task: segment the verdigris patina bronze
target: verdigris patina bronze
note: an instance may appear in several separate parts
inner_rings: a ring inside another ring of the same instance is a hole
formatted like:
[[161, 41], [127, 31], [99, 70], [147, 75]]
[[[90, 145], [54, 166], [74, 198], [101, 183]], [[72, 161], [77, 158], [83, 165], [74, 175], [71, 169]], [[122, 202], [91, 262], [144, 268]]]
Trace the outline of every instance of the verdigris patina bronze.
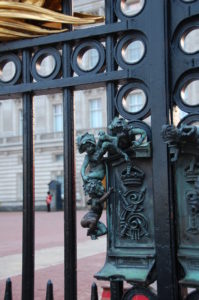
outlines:
[[199, 286], [199, 257], [198, 253], [199, 245], [199, 130], [197, 126], [193, 125], [181, 124], [178, 128], [173, 125], [164, 125], [162, 129], [162, 134], [164, 141], [168, 144], [172, 163], [175, 162], [175, 182], [177, 210], [177, 220], [178, 242], [178, 259], [184, 270], [184, 275], [180, 282], [185, 285], [190, 286]]
[[192, 147], [197, 147], [197, 151], [199, 148], [199, 131], [197, 127], [198, 126], [194, 126], [183, 124], [178, 128], [173, 125], [164, 125], [162, 128], [162, 136], [164, 141], [168, 144], [170, 151], [171, 157], [171, 161], [173, 162], [177, 161], [180, 152], [190, 152]]
[[[93, 134], [85, 133], [84, 135], [77, 137], [77, 143], [80, 154], [86, 152], [86, 154], [81, 170], [81, 175], [83, 180], [83, 184], [85, 195], [89, 195], [91, 198], [88, 202], [91, 206], [90, 211], [82, 218], [81, 225], [89, 229], [87, 233], [92, 239], [96, 239], [97, 237], [102, 235], [107, 232], [106, 227], [103, 223], [99, 221], [102, 213], [103, 207], [103, 203], [108, 197], [113, 189], [108, 190], [110, 191], [105, 194], [105, 190], [102, 184], [102, 180], [104, 179], [105, 175], [105, 164], [103, 159], [104, 155], [108, 152], [117, 153], [123, 156], [127, 162], [129, 160], [128, 155], [118, 148], [114, 142], [109, 140], [109, 136], [104, 133], [100, 132], [99, 139], [97, 143]], [[87, 172], [88, 168], [90, 170]]]
[[[93, 134], [86, 133], [78, 137], [77, 142], [78, 148], [80, 153], [86, 153], [82, 167], [81, 172], [85, 194], [89, 195], [90, 211], [81, 219], [81, 226], [88, 228], [88, 235], [95, 239], [107, 232], [108, 248], [106, 263], [102, 270], [97, 273], [95, 277], [99, 279], [111, 280], [111, 278], [125, 280], [129, 282], [148, 282], [152, 276], [155, 259], [153, 208], [152, 181], [151, 170], [152, 166], [151, 151], [151, 143], [147, 134], [151, 131], [144, 122], [127, 122], [124, 118], [115, 117], [109, 126], [109, 134], [102, 131], [99, 132], [97, 142]], [[103, 208], [103, 202], [107, 200], [107, 229], [100, 219]], [[106, 175], [107, 190], [106, 192], [101, 182]]]
[[[122, 150], [130, 148], [133, 150], [140, 146], [146, 137], [146, 132], [143, 130], [138, 128], [134, 128], [123, 119], [115, 117], [109, 127], [112, 134], [110, 135], [102, 131], [99, 132], [98, 142], [96, 142], [94, 135], [87, 133], [77, 138], [77, 143], [80, 154], [81, 153], [87, 152], [81, 169], [81, 173], [85, 194], [92, 198], [88, 202], [91, 207], [90, 211], [85, 215], [81, 221], [81, 225], [89, 229], [87, 233], [92, 239], [96, 239], [99, 236], [103, 235], [107, 232], [106, 227], [103, 223], [99, 221], [103, 208], [103, 204], [109, 196], [113, 189], [111, 187], [106, 194], [102, 182], [105, 176], [105, 167], [104, 156], [106, 153], [113, 154], [118, 154], [125, 159], [128, 164], [125, 172], [127, 179], [130, 175], [131, 169], [130, 159], [127, 153]], [[140, 135], [139, 139], [135, 141], [135, 136], [139, 134]]]

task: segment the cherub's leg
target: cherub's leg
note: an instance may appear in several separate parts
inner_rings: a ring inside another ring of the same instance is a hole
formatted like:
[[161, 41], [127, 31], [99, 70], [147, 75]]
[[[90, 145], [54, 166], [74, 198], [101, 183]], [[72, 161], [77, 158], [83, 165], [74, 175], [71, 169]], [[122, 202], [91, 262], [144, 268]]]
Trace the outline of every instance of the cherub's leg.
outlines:
[[130, 161], [129, 156], [123, 151], [118, 147], [114, 144], [116, 143], [107, 142], [104, 142], [102, 145], [103, 150], [106, 151], [120, 154], [126, 161]]

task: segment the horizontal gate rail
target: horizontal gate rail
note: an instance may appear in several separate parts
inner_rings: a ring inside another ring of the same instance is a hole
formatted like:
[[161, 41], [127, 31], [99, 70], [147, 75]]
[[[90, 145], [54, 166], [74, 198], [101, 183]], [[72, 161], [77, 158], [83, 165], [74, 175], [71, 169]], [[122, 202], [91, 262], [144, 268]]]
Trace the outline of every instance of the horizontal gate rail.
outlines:
[[[134, 232], [138, 232], [143, 228], [143, 233], [149, 227], [149, 232], [143, 240], [139, 240], [136, 233], [129, 238], [110, 231], [117, 225], [121, 230], [119, 222], [112, 224], [108, 217], [108, 237], [114, 234], [121, 244], [111, 245], [113, 239], [110, 239], [111, 251], [107, 250], [112, 265], [119, 269], [124, 263], [124, 269], [130, 266], [143, 268], [147, 265], [148, 276], [143, 272], [142, 278], [129, 278], [121, 272], [102, 275], [97, 274], [96, 278], [110, 280], [111, 300], [121, 300], [124, 291], [123, 286], [123, 279], [133, 284], [139, 288], [145, 286], [150, 293], [148, 286], [153, 282], [157, 281], [157, 300], [175, 300], [184, 298], [178, 277], [181, 272], [177, 259], [177, 238], [175, 224], [176, 213], [175, 208], [172, 171], [170, 166], [167, 146], [161, 138], [161, 129], [163, 124], [169, 123], [172, 114], [173, 98], [178, 87], [177, 83], [178, 76], [185, 76], [189, 69], [193, 69], [194, 78], [198, 77], [198, 61], [196, 57], [178, 55], [178, 48], [177, 37], [171, 39], [172, 33], [180, 19], [174, 17], [172, 13], [185, 21], [187, 9], [183, 8], [181, 13], [177, 13], [174, 5], [190, 2], [189, 15], [198, 15], [198, 1], [192, 0], [165, 0], [144, 1], [143, 10], [134, 15], [121, 17], [117, 14], [125, 0], [105, 0], [105, 23], [91, 27], [74, 30], [71, 25], [65, 26], [69, 31], [42, 37], [0, 44], [0, 52], [3, 60], [7, 62], [11, 56], [15, 62], [17, 76], [9, 82], [0, 81], [0, 100], [21, 97], [23, 101], [23, 253], [22, 280], [22, 300], [34, 300], [34, 212], [35, 208], [34, 189], [34, 150], [33, 111], [34, 95], [41, 95], [62, 92], [63, 98], [63, 134], [64, 158], [64, 300], [77, 300], [76, 212], [74, 136], [74, 91], [102, 87], [106, 88], [107, 104], [107, 124], [111, 123], [115, 117], [124, 116], [125, 121], [142, 123], [148, 126], [146, 118], [151, 117], [152, 153], [148, 156], [151, 160], [149, 165], [151, 179], [146, 167], [145, 189], [138, 191], [138, 186], [131, 186], [130, 190], [135, 196], [144, 193], [148, 189], [148, 202], [145, 207], [138, 207], [140, 212], [146, 208], [147, 218], [151, 220], [145, 228], [138, 217], [134, 223]], [[122, 102], [127, 99], [128, 95], [137, 89], [145, 94], [145, 103], [142, 109], [134, 112], [126, 110]], [[83, 56], [85, 48], [92, 49], [94, 43], [97, 49], [99, 58], [97, 66], [87, 70], [78, 66], [78, 62]], [[37, 76], [38, 58], [50, 56], [54, 54], [56, 72], [52, 71], [48, 76]], [[141, 42], [143, 46], [143, 54], [140, 59], [133, 62], [124, 59], [122, 52], [135, 41]], [[118, 188], [110, 213], [112, 216], [114, 210], [122, 220], [122, 196]], [[72, 15], [72, 0], [62, 0], [63, 14]], [[46, 300], [53, 300], [53, 286], [50, 280], [47, 284]], [[5, 300], [10, 300], [12, 296], [11, 280], [7, 280]], [[91, 290], [91, 300], [98, 300], [97, 285], [93, 284]], [[128, 142], [136, 142], [136, 133], [131, 140], [127, 133], [125, 137]], [[107, 187], [114, 179], [107, 173]], [[141, 254], [131, 255], [134, 245], [136, 250], [140, 250]], [[139, 166], [144, 167], [141, 160], [144, 156], [138, 156]], [[150, 259], [155, 261], [150, 266]], [[123, 299], [130, 299], [127, 294]], [[120, 203], [114, 204], [116, 198]], [[153, 251], [146, 255], [148, 249]], [[125, 195], [128, 188], [124, 187]]]
[[63, 33], [42, 37], [26, 40], [11, 42], [8, 44], [0, 44], [0, 53], [7, 51], [20, 50], [18, 49], [30, 48], [38, 46], [43, 46], [48, 45], [57, 44], [61, 42], [69, 42], [87, 38], [95, 38], [101, 39], [107, 35], [125, 31], [135, 30], [139, 30], [140, 26], [140, 22], [136, 21], [129, 20], [121, 22], [109, 24], [109, 26], [105, 25], [102, 25], [90, 28], [83, 29], [79, 29], [75, 31]]
[[[78, 77], [71, 77], [60, 79], [41, 81], [43, 82], [29, 83], [25, 84], [25, 83], [14, 86], [4, 86], [6, 87], [1, 86], [0, 91], [0, 97], [3, 99], [13, 97], [12, 93], [13, 94], [18, 94], [28, 92], [33, 92], [42, 91], [38, 93], [41, 94], [47, 91], [48, 95], [51, 90], [55, 89], [69, 87], [74, 87], [74, 90], [78, 90], [91, 87], [94, 88], [99, 86], [103, 86], [107, 83], [105, 82], [123, 80], [128, 79], [132, 79], [133, 72], [128, 70], [124, 71], [115, 71], [107, 73], [95, 74], [95, 76], [91, 75], [86, 75]], [[137, 73], [135, 77], [137, 77]]]

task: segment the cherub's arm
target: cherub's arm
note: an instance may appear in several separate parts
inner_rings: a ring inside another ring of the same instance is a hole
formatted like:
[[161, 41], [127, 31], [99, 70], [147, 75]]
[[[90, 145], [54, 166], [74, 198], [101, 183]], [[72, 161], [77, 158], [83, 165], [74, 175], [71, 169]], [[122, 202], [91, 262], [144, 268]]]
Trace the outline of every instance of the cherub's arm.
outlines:
[[87, 175], [86, 177], [86, 168], [88, 167], [89, 161], [88, 155], [86, 155], [83, 162], [81, 169], [81, 174], [83, 181], [87, 181], [88, 177]]
[[123, 151], [117, 146], [115, 145], [118, 143], [108, 142], [104, 142], [102, 145], [101, 150], [103, 154], [103, 156], [106, 152], [110, 152], [112, 151], [121, 155], [127, 162], [131, 160], [130, 159], [128, 155], [128, 154]]
[[113, 191], [113, 190], [112, 186], [111, 188], [109, 188], [108, 192], [107, 192], [96, 202], [101, 203], [105, 202], [110, 195]]
[[137, 147], [141, 145], [145, 139], [147, 135], [146, 136], [146, 131], [142, 129], [138, 128], [132, 128], [130, 131], [130, 135], [135, 135], [133, 136], [140, 135], [140, 138], [138, 140], [134, 141], [132, 141], [132, 145], [133, 147]]
[[107, 134], [103, 131], [99, 131], [99, 139], [97, 144], [97, 148], [100, 148], [104, 142], [108, 142], [113, 143], [116, 145], [118, 144], [118, 138], [116, 137], [110, 136], [112, 135]]

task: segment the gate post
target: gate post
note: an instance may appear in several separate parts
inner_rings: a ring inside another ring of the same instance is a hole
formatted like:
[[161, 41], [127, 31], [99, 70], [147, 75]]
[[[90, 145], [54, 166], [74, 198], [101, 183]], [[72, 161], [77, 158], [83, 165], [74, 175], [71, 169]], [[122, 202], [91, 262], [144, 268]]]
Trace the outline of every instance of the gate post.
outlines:
[[[74, 146], [74, 109], [73, 92], [72, 88], [63, 88], [63, 119], [64, 141], [64, 246], [64, 275], [65, 273], [64, 282], [64, 294], [65, 300], [77, 300], [77, 265], [76, 242], [76, 205], [75, 182], [75, 169]], [[69, 63], [71, 59], [71, 43], [64, 43], [62, 48], [63, 54], [62, 53], [63, 71], [63, 78], [67, 78], [72, 76], [72, 72], [71, 67]], [[72, 14], [72, 0], [62, 0], [63, 9], [63, 13], [70, 15]], [[68, 26], [69, 29], [72, 30], [72, 26]]]
[[157, 277], [158, 299], [165, 300], [179, 300], [176, 264], [175, 241], [173, 222], [173, 210], [172, 212], [173, 202], [171, 187], [171, 175], [169, 167], [169, 160], [166, 147], [161, 139], [161, 128], [165, 121], [168, 121], [169, 117], [169, 89], [168, 48], [168, 30], [167, 32], [169, 16], [169, 1], [151, 1], [152, 11], [157, 12], [155, 17], [151, 23], [151, 31], [153, 31], [150, 41], [154, 48], [152, 60], [155, 64], [155, 69], [153, 73], [153, 77], [150, 81], [151, 85], [152, 115], [151, 119], [152, 125], [153, 162], [153, 181], [154, 203], [155, 229], [156, 260], [157, 268]]
[[[22, 283], [22, 300], [34, 300], [34, 243], [35, 239], [34, 235], [35, 231], [34, 226], [34, 209], [35, 205], [34, 192], [34, 145], [33, 138], [34, 140], [33, 131], [33, 104], [32, 97], [30, 93], [25, 93], [23, 96], [23, 242]], [[23, 50], [23, 79], [24, 83], [30, 83], [30, 55], [28, 50]]]

